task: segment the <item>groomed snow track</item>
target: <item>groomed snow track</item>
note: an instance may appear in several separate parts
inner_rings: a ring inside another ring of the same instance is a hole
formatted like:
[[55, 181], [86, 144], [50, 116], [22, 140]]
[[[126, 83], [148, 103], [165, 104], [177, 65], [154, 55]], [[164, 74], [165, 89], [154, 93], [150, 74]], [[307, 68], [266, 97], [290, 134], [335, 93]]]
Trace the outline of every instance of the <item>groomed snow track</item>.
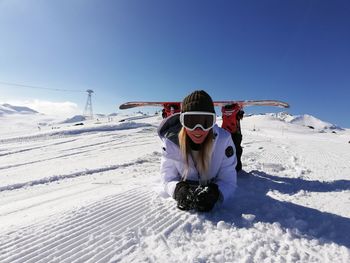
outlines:
[[[132, 250], [138, 243], [133, 244], [133, 240], [127, 236], [131, 234], [136, 235], [148, 231], [165, 234], [183, 222], [182, 215], [170, 208], [170, 210], [162, 204], [154, 200], [155, 194], [140, 187], [128, 190], [120, 194], [111, 196], [104, 199], [78, 211], [66, 215], [60, 220], [60, 224], [50, 224], [22, 229], [22, 232], [18, 238], [18, 233], [11, 233], [1, 238], [0, 245], [0, 262], [7, 263], [32, 262], [32, 263], [47, 262], [108, 262], [116, 255], [121, 255], [126, 252]], [[148, 208], [153, 206], [153, 210]]]

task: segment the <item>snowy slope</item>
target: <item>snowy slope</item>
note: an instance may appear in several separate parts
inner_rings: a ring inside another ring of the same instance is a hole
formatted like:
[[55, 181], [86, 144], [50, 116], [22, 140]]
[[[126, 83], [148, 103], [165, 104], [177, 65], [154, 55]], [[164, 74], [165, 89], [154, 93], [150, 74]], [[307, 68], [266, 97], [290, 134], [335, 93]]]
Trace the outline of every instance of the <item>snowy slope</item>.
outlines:
[[184, 212], [177, 209], [174, 200], [166, 196], [162, 190], [159, 179], [160, 145], [156, 130], [161, 118], [156, 116], [117, 116], [85, 122], [83, 126], [75, 126], [68, 123], [53, 126], [42, 126], [40, 130], [27, 126], [15, 126], [22, 121], [6, 119], [16, 130], [11, 133], [2, 125], [0, 129], [0, 262], [223, 262], [350, 262], [350, 130], [323, 133], [272, 115], [250, 116], [243, 120], [244, 150], [243, 156], [244, 172], [239, 175], [237, 192], [231, 204], [224, 207], [218, 207], [211, 213]]

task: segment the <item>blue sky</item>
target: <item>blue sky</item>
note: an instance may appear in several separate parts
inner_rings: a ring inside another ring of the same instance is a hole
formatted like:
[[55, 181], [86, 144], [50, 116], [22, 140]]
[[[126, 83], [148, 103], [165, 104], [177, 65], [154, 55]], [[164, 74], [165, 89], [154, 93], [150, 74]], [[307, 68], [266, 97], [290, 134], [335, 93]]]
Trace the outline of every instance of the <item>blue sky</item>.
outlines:
[[[28, 100], [32, 99], [56, 102], [75, 102], [82, 112], [86, 99], [86, 94], [75, 90], [94, 89], [93, 104], [95, 112], [108, 113], [115, 112], [120, 103], [132, 100], [180, 100], [194, 89], [204, 89], [216, 100], [277, 99], [291, 103], [290, 114], [309, 114], [344, 127], [350, 127], [350, 101], [350, 2], [345, 0], [324, 1], [320, 0], [293, 0], [289, 1], [271, 0], [214, 1], [198, 0], [125, 0], [105, 1], [91, 0], [61, 1], [31, 0], [0, 0], [0, 102]], [[56, 89], [73, 90], [68, 92], [10, 86], [2, 82], [14, 83]], [[272, 112], [273, 108], [246, 108], [247, 112]]]

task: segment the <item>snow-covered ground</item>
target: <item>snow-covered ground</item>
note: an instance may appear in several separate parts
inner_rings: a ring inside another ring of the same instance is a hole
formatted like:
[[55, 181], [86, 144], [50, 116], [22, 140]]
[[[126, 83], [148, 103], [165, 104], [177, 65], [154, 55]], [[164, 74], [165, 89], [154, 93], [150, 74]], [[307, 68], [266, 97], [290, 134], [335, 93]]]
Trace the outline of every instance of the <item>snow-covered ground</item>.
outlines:
[[20, 115], [4, 115], [0, 119], [0, 262], [215, 262], [350, 262], [350, 129], [338, 129], [307, 115], [296, 117], [272, 114], [251, 116], [243, 120], [243, 172], [238, 175], [238, 189], [232, 203], [225, 207], [218, 207], [210, 213], [183, 212], [177, 209], [175, 201], [164, 194], [160, 184], [159, 171], [161, 150], [156, 130], [162, 119], [158, 116], [115, 116], [92, 121], [83, 121], [84, 125], [56, 122], [38, 114]]

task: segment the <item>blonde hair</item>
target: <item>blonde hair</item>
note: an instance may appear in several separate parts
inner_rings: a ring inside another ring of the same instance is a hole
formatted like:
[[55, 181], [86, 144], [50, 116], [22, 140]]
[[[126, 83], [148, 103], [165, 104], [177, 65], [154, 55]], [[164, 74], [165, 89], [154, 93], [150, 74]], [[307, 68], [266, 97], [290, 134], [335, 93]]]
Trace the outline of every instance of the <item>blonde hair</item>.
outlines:
[[[213, 130], [211, 129], [208, 134], [201, 146], [202, 146], [199, 151], [198, 158], [194, 160], [196, 164], [196, 168], [198, 171], [200, 176], [200, 180], [206, 183], [208, 180], [208, 174], [207, 174], [209, 167], [211, 159], [211, 152], [213, 144], [213, 140], [214, 136], [213, 134]], [[185, 172], [183, 176], [186, 181], [187, 177], [189, 172], [189, 156], [191, 155], [190, 140], [191, 140], [188, 136], [184, 127], [183, 126], [178, 135], [180, 150], [183, 157], [185, 161]]]

